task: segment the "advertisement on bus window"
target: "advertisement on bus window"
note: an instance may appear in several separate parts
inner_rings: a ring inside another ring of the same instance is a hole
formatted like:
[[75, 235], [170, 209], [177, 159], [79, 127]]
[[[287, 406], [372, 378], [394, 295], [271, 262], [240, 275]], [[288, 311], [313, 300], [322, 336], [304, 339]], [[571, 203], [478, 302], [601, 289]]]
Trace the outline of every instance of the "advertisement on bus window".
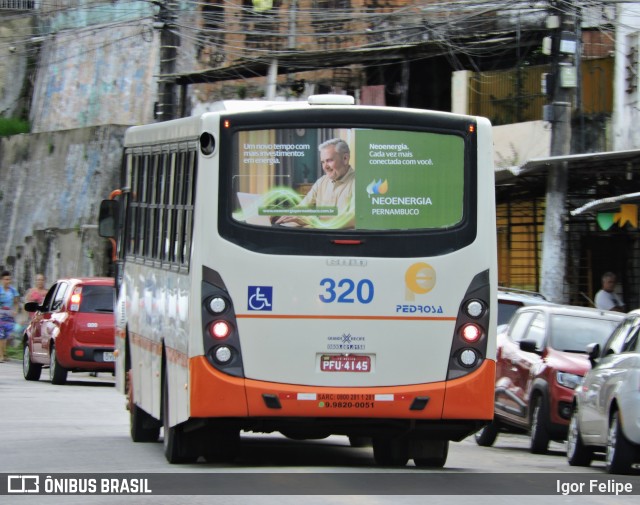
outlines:
[[457, 135], [427, 132], [349, 128], [292, 128], [245, 131], [238, 132], [235, 138], [237, 149], [233, 173], [233, 193], [236, 197], [233, 219], [250, 225], [270, 227], [275, 226], [310, 229], [404, 230], [448, 228], [457, 225], [463, 219], [464, 193], [464, 139]]

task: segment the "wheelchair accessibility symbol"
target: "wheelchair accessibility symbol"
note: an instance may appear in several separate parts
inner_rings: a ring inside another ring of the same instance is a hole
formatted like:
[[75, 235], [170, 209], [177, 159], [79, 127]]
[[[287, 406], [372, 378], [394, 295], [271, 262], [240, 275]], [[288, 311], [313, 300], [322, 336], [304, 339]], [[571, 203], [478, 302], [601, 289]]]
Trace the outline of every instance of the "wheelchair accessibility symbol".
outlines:
[[248, 310], [255, 311], [272, 311], [272, 293], [273, 289], [272, 286], [248, 286]]

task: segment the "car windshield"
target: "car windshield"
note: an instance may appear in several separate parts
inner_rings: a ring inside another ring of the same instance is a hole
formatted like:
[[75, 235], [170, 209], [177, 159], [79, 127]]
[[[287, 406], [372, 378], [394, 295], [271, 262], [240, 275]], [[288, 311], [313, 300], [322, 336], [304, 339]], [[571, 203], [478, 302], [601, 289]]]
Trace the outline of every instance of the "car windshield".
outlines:
[[82, 299], [79, 312], [90, 313], [102, 313], [113, 312], [114, 300], [114, 288], [111, 286], [89, 285], [82, 287]]
[[552, 315], [551, 322], [550, 346], [555, 349], [569, 352], [586, 353], [587, 346], [592, 343], [597, 343], [603, 345], [616, 327], [619, 322], [605, 319], [599, 319], [581, 316], [563, 315]]

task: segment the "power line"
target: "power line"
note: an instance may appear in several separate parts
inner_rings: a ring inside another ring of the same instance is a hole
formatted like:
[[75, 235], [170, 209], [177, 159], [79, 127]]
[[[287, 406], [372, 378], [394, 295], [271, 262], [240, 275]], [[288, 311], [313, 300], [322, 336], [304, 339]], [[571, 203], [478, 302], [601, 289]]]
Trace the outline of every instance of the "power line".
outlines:
[[[456, 59], [467, 57], [473, 66], [473, 59], [479, 57], [498, 57], [511, 51], [513, 47], [503, 47], [471, 44], [469, 38], [461, 35], [489, 30], [494, 22], [507, 14], [536, 15], [546, 12], [548, 2], [525, 2], [518, 0], [492, 1], [484, 0], [438, 1], [432, 2], [414, 1], [393, 9], [376, 9], [366, 6], [351, 7], [351, 2], [327, 2], [310, 0], [296, 2], [296, 37], [307, 41], [310, 48], [316, 50], [333, 37], [353, 42], [347, 50], [358, 50], [396, 44], [417, 45], [428, 41], [434, 49], [428, 55], [442, 55]], [[259, 13], [241, 1], [223, 1], [185, 0], [180, 3], [179, 19], [173, 22], [170, 30], [192, 44], [224, 56], [226, 62], [253, 61], [262, 58], [293, 53], [288, 46], [289, 31], [288, 20], [290, 1], [274, 2], [275, 7], [266, 13]], [[144, 2], [137, 0], [121, 0], [113, 4], [98, 0], [88, 0], [82, 5], [52, 0], [41, 0], [45, 18], [53, 18], [57, 15], [78, 12], [85, 14], [107, 8], [113, 17], [111, 21], [93, 29], [110, 30], [127, 24], [140, 26], [144, 34], [152, 20], [151, 16], [142, 17], [134, 21], [129, 18]], [[4, 49], [15, 48], [14, 53], [34, 56], [37, 50], [32, 43], [33, 37], [55, 35], [27, 28], [15, 38], [0, 38], [0, 58], [9, 57]], [[69, 29], [80, 34], [77, 41], [84, 45], [80, 51], [51, 63], [57, 64], [117, 43], [118, 38], [92, 45], [83, 41], [90, 35], [82, 35], [82, 30]], [[613, 1], [586, 0], [581, 2], [557, 1], [558, 9], [568, 10], [578, 3], [582, 8], [606, 9]], [[34, 13], [21, 12], [2, 16], [4, 21], [34, 15]], [[269, 47], [260, 47], [258, 43], [249, 48], [246, 39], [258, 41], [273, 40]], [[197, 17], [202, 21], [198, 24], [184, 20]], [[408, 60], [421, 59], [421, 56], [409, 56]], [[294, 53], [304, 53], [305, 49], [298, 48]], [[233, 24], [225, 23], [229, 19], [235, 20]], [[338, 4], [347, 6], [327, 8]]]

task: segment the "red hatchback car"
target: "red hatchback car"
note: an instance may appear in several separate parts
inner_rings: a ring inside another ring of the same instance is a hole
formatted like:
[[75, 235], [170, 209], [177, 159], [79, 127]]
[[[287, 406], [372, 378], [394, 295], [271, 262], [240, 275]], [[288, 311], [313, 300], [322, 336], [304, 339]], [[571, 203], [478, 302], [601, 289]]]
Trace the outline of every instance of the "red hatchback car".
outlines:
[[43, 366], [49, 368], [50, 381], [54, 384], [62, 384], [66, 382], [68, 372], [114, 372], [114, 336], [115, 324], [113, 311], [115, 290], [113, 278], [80, 278], [60, 279], [50, 288], [41, 306], [34, 302], [25, 303], [26, 312], [34, 313], [32, 320], [25, 330], [23, 342], [23, 373], [26, 380], [39, 380]]
[[482, 446], [492, 446], [500, 431], [529, 432], [531, 453], [546, 454], [550, 440], [562, 441], [566, 439], [574, 394], [574, 390], [590, 367], [587, 350], [589, 344], [597, 343], [602, 346], [622, 319], [624, 314], [588, 308], [549, 304], [519, 308], [514, 315], [505, 331], [498, 335], [496, 367], [495, 402], [494, 421], [475, 434], [476, 442]]

